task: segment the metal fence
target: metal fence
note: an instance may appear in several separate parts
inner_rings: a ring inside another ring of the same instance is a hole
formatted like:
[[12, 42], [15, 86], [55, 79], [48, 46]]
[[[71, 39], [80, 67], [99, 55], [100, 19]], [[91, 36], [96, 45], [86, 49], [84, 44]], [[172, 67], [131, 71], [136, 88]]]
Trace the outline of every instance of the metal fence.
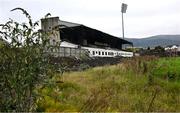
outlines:
[[71, 57], [69, 56], [78, 57], [79, 58], [84, 56], [88, 56], [88, 52], [87, 49], [77, 48], [64, 47], [60, 47], [58, 48], [52, 48], [47, 50], [46, 53], [56, 57]]

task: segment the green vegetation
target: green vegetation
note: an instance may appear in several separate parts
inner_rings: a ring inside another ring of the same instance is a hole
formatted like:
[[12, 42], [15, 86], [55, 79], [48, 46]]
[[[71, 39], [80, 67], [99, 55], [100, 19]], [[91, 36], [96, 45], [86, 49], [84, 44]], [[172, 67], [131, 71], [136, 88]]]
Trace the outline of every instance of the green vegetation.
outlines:
[[0, 42], [0, 111], [5, 112], [27, 112], [36, 110], [37, 104], [36, 104], [40, 97], [38, 94], [37, 89], [40, 88], [49, 83], [50, 77], [52, 71], [50, 67], [48, 59], [44, 54], [44, 48], [47, 47], [48, 42], [47, 35], [36, 30], [38, 24], [37, 22], [33, 23], [30, 16], [24, 9], [20, 8], [16, 8], [11, 11], [17, 10], [21, 10], [28, 20], [28, 24], [24, 23], [19, 23], [13, 20], [9, 20], [6, 24], [0, 24], [0, 38], [7, 40], [11, 42], [9, 44]]
[[174, 70], [178, 70], [179, 66], [180, 58], [160, 58], [160, 59], [153, 57], [137, 57], [139, 58], [128, 59], [124, 59], [122, 63], [117, 65], [111, 66], [98, 67], [90, 69], [80, 72], [68, 72], [59, 77], [55, 77], [54, 79], [57, 80], [57, 84], [53, 87], [46, 87], [40, 90], [38, 90], [44, 98], [42, 98], [39, 102], [37, 111], [72, 111], [83, 111], [93, 112], [98, 111], [105, 112], [114, 112], [118, 111], [125, 112], [137, 112], [141, 111], [148, 112], [152, 111], [159, 112], [157, 111], [166, 112], [171, 112], [180, 111], [180, 82], [173, 80], [170, 78], [165, 78], [160, 74], [167, 74], [168, 71], [163, 67], [161, 67], [165, 65], [170, 67]]
[[[5, 24], [0, 24], [0, 38], [11, 41], [9, 44], [0, 43], [0, 111], [5, 112], [19, 112], [47, 111], [51, 112], [60, 111], [81, 111], [79, 112], [90, 111], [112, 112], [119, 111], [127, 112], [142, 111], [149, 112], [153, 111], [170, 112], [180, 111], [180, 70], [179, 72], [180, 64], [180, 58], [169, 58], [143, 57], [139, 57], [128, 59], [124, 59], [121, 64], [110, 66], [98, 67], [79, 72], [69, 72], [58, 74], [53, 71], [54, 66], [50, 65], [49, 58], [44, 53], [44, 49], [48, 44], [47, 34], [36, 31], [37, 22], [33, 23], [29, 14], [23, 8], [16, 8], [11, 11], [18, 10], [23, 12], [28, 19], [29, 24], [23, 23], [18, 23], [12, 20], [9, 21]], [[82, 65], [82, 67], [86, 67], [86, 65]]]
[[180, 58], [161, 58], [161, 59], [157, 61], [157, 67], [159, 67], [155, 69], [153, 75], [156, 76], [166, 79], [171, 79], [173, 81], [179, 81], [180, 83]]

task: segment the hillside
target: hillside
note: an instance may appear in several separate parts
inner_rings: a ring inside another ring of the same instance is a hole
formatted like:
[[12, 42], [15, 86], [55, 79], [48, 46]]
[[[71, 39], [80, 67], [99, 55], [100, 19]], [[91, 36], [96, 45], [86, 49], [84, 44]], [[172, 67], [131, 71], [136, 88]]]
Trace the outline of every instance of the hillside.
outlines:
[[177, 44], [175, 45], [180, 45], [180, 35], [156, 35], [158, 36], [154, 36], [140, 39], [134, 38], [126, 38], [126, 40], [133, 42], [134, 46], [139, 47], [150, 47], [161, 46], [165, 47], [164, 46], [172, 45]]

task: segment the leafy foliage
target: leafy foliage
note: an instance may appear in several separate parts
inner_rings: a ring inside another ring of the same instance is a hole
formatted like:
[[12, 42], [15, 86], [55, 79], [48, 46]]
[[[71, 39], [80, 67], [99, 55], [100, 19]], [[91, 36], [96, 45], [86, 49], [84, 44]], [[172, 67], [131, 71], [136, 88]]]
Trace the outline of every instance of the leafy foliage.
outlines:
[[31, 17], [27, 12], [27, 11], [21, 8], [16, 8], [10, 11], [12, 11], [20, 10], [24, 13], [28, 20], [28, 24], [24, 23], [18, 23], [11, 19], [6, 23], [0, 25], [0, 38], [5, 39], [10, 42], [9, 44], [5, 44], [1, 45], [0, 52], [0, 111], [34, 111], [36, 108], [36, 102], [38, 101], [39, 97], [37, 92], [35, 89], [42, 87], [46, 82], [47, 84], [50, 73], [52, 72], [50, 67], [52, 67], [47, 63], [49, 62], [47, 56], [44, 55], [44, 49], [48, 44], [49, 40], [48, 39], [48, 35], [39, 31], [36, 30], [37, 25], [38, 27], [38, 22], [33, 23]]

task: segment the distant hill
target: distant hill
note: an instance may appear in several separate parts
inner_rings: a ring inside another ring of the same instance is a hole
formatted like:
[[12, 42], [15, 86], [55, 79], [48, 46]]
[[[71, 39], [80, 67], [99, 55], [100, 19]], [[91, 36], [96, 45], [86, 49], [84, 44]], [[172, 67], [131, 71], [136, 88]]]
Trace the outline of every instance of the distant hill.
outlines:
[[164, 46], [172, 45], [177, 44], [175, 45], [180, 45], [180, 35], [156, 35], [158, 36], [154, 36], [146, 38], [139, 39], [135, 38], [126, 38], [126, 40], [133, 42], [134, 46], [137, 47], [143, 47], [145, 48], [150, 47], [161, 46], [165, 47]]

